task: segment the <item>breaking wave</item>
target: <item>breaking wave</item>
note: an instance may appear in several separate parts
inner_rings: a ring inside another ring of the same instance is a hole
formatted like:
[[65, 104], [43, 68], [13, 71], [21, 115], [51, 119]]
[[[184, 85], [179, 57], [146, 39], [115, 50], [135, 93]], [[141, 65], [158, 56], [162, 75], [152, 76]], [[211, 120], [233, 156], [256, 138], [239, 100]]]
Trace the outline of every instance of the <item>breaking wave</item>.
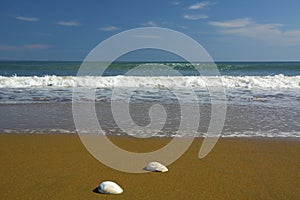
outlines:
[[215, 79], [219, 79], [214, 86], [217, 87], [232, 88], [261, 89], [300, 89], [300, 76], [285, 76], [280, 74], [273, 76], [226, 76], [214, 77], [192, 76], [174, 76], [170, 77], [164, 76], [151, 76], [147, 77], [137, 76], [109, 76], [105, 77], [89, 76], [35, 76], [14, 76], [10, 77], [0, 76], [0, 88], [45, 88], [49, 87], [60, 88], [81, 87], [98, 88], [132, 87], [149, 88], [164, 88], [168, 89], [185, 88], [206, 88], [208, 81]]

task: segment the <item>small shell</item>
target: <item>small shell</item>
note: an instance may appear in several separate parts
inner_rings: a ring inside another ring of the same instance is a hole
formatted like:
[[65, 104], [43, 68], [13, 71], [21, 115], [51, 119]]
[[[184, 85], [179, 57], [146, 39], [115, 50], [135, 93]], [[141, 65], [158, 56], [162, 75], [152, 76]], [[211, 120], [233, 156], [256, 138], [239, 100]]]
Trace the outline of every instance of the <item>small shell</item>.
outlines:
[[157, 162], [150, 162], [146, 167], [145, 169], [149, 171], [158, 172], [167, 172], [168, 170], [168, 168], [162, 164]]
[[121, 194], [123, 191], [123, 189], [117, 184], [111, 181], [105, 181], [101, 183], [100, 184], [98, 187], [98, 191], [99, 193], [108, 194]]

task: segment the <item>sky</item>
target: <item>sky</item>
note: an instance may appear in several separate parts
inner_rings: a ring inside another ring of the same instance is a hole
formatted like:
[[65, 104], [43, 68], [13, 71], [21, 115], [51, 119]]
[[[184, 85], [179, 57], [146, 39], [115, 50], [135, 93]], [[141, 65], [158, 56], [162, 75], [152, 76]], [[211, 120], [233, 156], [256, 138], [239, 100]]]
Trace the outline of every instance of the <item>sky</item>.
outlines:
[[180, 0], [153, 0], [149, 1], [143, 0], [100, 0], [78, 1], [55, 0], [49, 1], [30, 1], [0, 0], [0, 60], [59, 60], [80, 61], [84, 59], [93, 48], [106, 39], [120, 32], [135, 28], [146, 27], [160, 27], [167, 28], [184, 33], [201, 44], [215, 61], [300, 61], [300, 0], [251, 0], [246, 1], [238, 0], [210, 0], [206, 1]]

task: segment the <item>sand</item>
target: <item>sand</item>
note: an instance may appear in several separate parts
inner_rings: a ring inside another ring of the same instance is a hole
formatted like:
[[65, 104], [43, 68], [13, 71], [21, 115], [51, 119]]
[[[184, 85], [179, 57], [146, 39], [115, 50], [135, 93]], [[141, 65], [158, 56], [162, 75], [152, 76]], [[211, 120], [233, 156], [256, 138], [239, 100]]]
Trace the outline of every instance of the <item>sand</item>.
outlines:
[[[114, 170], [102, 164], [91, 156], [86, 150], [77, 135], [52, 135], [0, 134], [1, 165], [0, 170], [0, 199], [265, 199], [300, 199], [300, 139], [260, 138], [235, 138], [222, 138], [208, 156], [203, 159], [198, 159], [198, 153], [202, 140], [196, 139], [186, 153], [179, 159], [168, 167], [170, 172], [164, 173], [129, 174]], [[112, 140], [123, 148], [139, 152], [161, 147], [169, 141], [165, 139], [151, 139], [113, 138]], [[124, 193], [120, 195], [106, 195], [93, 192], [99, 183], [105, 180], [115, 181], [124, 188]]]

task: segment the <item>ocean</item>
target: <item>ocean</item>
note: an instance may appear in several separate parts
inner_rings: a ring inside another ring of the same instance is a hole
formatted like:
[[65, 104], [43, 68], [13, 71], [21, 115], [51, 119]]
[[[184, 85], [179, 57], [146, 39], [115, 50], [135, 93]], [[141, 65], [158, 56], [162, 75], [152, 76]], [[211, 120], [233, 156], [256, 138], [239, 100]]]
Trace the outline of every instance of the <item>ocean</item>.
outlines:
[[[211, 116], [211, 96], [208, 90], [203, 76], [189, 63], [177, 62], [146, 63], [140, 62], [119, 62], [113, 63], [107, 68], [102, 76], [77, 76], [77, 72], [82, 62], [34, 61], [1, 61], [0, 66], [0, 133], [46, 133], [55, 134], [66, 133], [75, 134], [76, 130], [73, 119], [72, 106], [73, 88], [95, 88], [95, 94], [92, 98], [79, 94], [81, 103], [95, 103], [99, 123], [107, 135], [129, 135], [119, 128], [111, 112], [111, 101], [127, 101], [130, 90], [130, 114], [135, 123], [142, 127], [150, 123], [149, 108], [155, 104], [160, 104], [165, 108], [167, 116], [166, 122], [157, 136], [163, 137], [176, 135], [180, 121], [181, 116], [178, 96], [185, 105], [197, 102], [200, 108], [200, 121], [197, 133], [199, 137], [205, 136]], [[227, 109], [225, 124], [222, 131], [222, 137], [300, 137], [300, 62], [216, 62], [220, 74], [217, 78], [222, 81], [222, 85], [216, 85], [212, 87], [221, 87], [225, 89]], [[127, 76], [125, 73], [141, 65], [143, 66], [142, 76]], [[181, 76], [169, 76], [166, 70], [162, 66], [166, 66], [179, 72]], [[147, 134], [133, 128], [130, 135]], [[192, 88], [198, 99], [191, 98], [189, 93]], [[89, 133], [95, 130], [85, 130]], [[129, 88], [136, 88], [133, 92]], [[113, 93], [117, 89], [119, 93]]]

